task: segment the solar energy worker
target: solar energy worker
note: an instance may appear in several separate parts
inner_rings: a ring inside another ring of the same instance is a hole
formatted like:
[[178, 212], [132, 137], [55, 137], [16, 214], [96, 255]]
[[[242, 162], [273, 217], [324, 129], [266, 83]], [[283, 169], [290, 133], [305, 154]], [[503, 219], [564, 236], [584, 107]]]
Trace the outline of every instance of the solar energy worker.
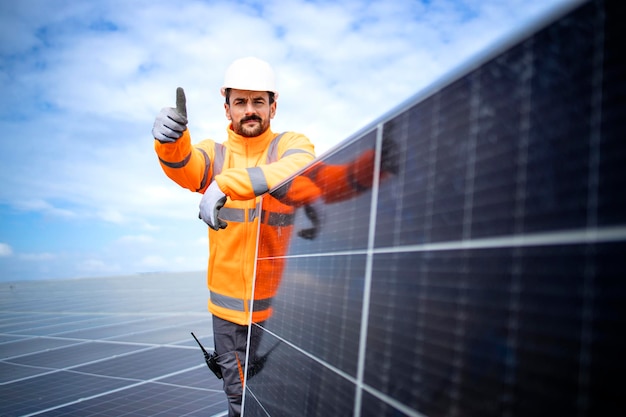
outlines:
[[[251, 304], [254, 273], [261, 196], [314, 159], [314, 146], [306, 136], [292, 132], [274, 133], [269, 124], [276, 114], [278, 94], [274, 71], [268, 63], [255, 57], [237, 59], [227, 68], [221, 92], [225, 99], [225, 115], [230, 122], [226, 130], [227, 138], [222, 144], [208, 138], [193, 145], [189, 133], [184, 90], [178, 87], [176, 95], [176, 108], [164, 107], [157, 116], [152, 130], [156, 152], [162, 168], [167, 176], [182, 187], [203, 194], [200, 204], [200, 218], [208, 225], [209, 253], [207, 280], [210, 296], [208, 308], [212, 314], [216, 359], [221, 371], [229, 404], [229, 416], [239, 416], [241, 412], [247, 335], [251, 322], [261, 323], [271, 315], [270, 300], [255, 300]], [[251, 334], [250, 353], [254, 352], [256, 336]]]

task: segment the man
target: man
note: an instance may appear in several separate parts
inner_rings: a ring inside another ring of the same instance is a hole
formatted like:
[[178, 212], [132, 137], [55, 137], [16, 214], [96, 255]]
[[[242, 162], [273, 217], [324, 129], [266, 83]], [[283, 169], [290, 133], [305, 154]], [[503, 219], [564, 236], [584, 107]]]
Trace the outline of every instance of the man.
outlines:
[[[270, 301], [255, 299], [251, 310], [257, 236], [260, 210], [260, 196], [314, 159], [314, 147], [305, 136], [291, 132], [280, 134], [273, 133], [269, 124], [276, 114], [278, 93], [276, 89], [274, 72], [267, 62], [249, 56], [235, 61], [227, 69], [221, 93], [225, 98], [225, 114], [230, 123], [227, 129], [228, 139], [222, 144], [207, 139], [192, 146], [188, 129], [184, 91], [178, 88], [176, 108], [163, 108], [156, 118], [152, 132], [155, 139], [155, 149], [163, 169], [167, 176], [183, 187], [203, 194], [200, 205], [200, 216], [209, 226], [209, 259], [207, 279], [210, 292], [209, 309], [213, 316], [213, 327], [217, 362], [220, 367], [229, 404], [229, 416], [240, 416], [247, 337], [251, 322], [261, 323], [271, 315]], [[250, 350], [252, 355], [257, 335], [252, 333]]]

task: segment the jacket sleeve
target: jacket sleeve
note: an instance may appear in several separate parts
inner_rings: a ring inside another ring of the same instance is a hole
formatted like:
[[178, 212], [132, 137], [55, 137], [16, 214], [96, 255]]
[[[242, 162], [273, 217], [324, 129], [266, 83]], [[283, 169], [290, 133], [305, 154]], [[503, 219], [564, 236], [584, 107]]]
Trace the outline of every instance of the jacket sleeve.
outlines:
[[163, 170], [167, 176], [182, 187], [195, 192], [204, 192], [212, 175], [212, 161], [215, 153], [213, 140], [206, 140], [192, 146], [188, 128], [179, 139], [173, 143], [161, 143], [155, 139], [155, 150], [159, 158], [160, 164]]
[[292, 132], [287, 132], [282, 137], [277, 148], [277, 161], [249, 168], [233, 168], [225, 170], [215, 178], [221, 190], [233, 200], [247, 200], [263, 194], [302, 168], [315, 159], [314, 146], [306, 136]]

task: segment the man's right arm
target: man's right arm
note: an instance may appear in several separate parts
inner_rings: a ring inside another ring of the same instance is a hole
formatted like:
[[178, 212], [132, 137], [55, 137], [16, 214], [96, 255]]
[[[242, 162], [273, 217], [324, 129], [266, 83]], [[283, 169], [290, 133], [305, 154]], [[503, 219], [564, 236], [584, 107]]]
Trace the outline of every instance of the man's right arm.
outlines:
[[154, 145], [162, 168], [168, 177], [181, 186], [192, 191], [202, 191], [206, 190], [208, 180], [212, 175], [212, 163], [215, 144], [211, 141], [204, 141], [195, 147], [191, 145], [191, 140], [187, 126], [186, 96], [183, 89], [179, 87], [176, 92], [176, 108], [164, 107], [156, 117], [152, 132], [155, 140]]
[[156, 139], [154, 143], [155, 149], [158, 156], [161, 167], [167, 176], [182, 187], [195, 192], [203, 192], [208, 185], [208, 180], [212, 175], [212, 166], [211, 161], [214, 157], [214, 141], [206, 140], [192, 147], [190, 136], [188, 130], [185, 130], [182, 135], [176, 142], [168, 143], [162, 143]]

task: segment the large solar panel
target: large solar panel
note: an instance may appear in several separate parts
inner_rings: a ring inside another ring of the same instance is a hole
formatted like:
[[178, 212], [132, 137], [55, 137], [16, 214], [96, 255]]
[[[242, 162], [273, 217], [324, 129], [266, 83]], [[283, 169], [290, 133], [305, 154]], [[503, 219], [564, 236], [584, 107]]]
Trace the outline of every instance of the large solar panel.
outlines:
[[4, 283], [0, 289], [0, 417], [21, 416], [195, 416], [214, 417], [226, 415], [227, 404], [221, 383], [206, 366], [201, 352], [190, 333], [194, 332], [208, 349], [213, 349], [212, 326], [206, 307], [205, 273], [153, 274], [106, 278]]
[[621, 334], [626, 325], [626, 141], [625, 64], [622, 44], [624, 15], [615, 1], [577, 2], [488, 56], [440, 82], [325, 155], [264, 198], [256, 286], [264, 298], [273, 297], [273, 317], [260, 325], [263, 335], [257, 357], [264, 357], [264, 368], [246, 381], [244, 417], [311, 416], [434, 416], [623, 415], [626, 338]]

